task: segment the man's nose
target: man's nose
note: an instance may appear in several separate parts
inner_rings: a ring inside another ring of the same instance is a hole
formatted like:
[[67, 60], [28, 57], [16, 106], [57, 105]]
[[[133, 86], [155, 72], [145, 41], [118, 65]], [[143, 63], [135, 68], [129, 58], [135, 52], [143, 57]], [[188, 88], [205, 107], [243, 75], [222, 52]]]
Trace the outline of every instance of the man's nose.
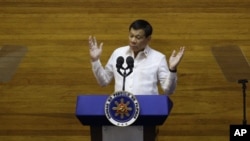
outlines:
[[136, 43], [137, 40], [134, 36], [132, 39], [131, 37], [131, 42]]

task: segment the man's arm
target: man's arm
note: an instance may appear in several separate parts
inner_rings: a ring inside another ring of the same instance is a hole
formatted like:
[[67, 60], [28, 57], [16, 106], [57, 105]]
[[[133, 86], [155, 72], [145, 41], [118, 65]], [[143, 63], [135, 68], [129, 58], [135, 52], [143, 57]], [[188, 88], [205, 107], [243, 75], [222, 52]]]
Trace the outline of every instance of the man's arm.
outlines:
[[106, 65], [105, 70], [103, 67], [100, 61], [101, 60], [96, 60], [98, 61], [91, 62], [92, 66], [92, 70], [97, 81], [100, 86], [105, 86], [109, 84], [113, 78], [113, 73], [109, 66], [107, 63], [107, 67]]
[[185, 47], [180, 47], [180, 48], [179, 52], [173, 51], [169, 59], [169, 66], [167, 65], [166, 58], [165, 58], [162, 60], [159, 69], [160, 67], [160, 72], [162, 72], [162, 74], [159, 74], [159, 78], [160, 80], [161, 86], [165, 94], [169, 95], [173, 94], [176, 88], [177, 84], [177, 68], [183, 57], [185, 49]]
[[98, 45], [97, 41], [95, 37], [89, 36], [89, 49], [91, 62], [92, 68], [92, 70], [97, 81], [100, 86], [104, 86], [108, 85], [111, 81], [113, 77], [113, 74], [110, 68], [106, 68], [104, 69], [101, 63], [100, 58], [102, 51], [103, 43], [101, 43], [98, 47]]
[[158, 77], [161, 85], [161, 87], [164, 92], [164, 94], [169, 95], [173, 94], [175, 90], [177, 83], [177, 73], [175, 72], [170, 72], [170, 71], [167, 64], [166, 58], [165, 57], [160, 61]]

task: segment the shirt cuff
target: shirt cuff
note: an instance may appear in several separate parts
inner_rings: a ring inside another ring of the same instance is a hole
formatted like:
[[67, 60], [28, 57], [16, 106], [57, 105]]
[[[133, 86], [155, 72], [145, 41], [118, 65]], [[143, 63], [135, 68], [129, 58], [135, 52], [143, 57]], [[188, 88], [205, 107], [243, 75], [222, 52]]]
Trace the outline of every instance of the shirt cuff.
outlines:
[[95, 60], [97, 61], [91, 62], [91, 63], [93, 70], [96, 70], [99, 66], [100, 68], [101, 64], [100, 60]]
[[176, 80], [177, 76], [177, 73], [170, 72], [169, 77], [170, 80]]

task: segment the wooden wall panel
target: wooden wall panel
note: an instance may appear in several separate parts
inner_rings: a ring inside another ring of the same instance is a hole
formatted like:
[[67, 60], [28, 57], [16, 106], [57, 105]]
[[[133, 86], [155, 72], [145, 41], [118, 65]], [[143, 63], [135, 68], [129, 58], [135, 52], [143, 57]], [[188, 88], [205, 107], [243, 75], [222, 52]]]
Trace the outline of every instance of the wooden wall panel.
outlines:
[[[250, 60], [250, 0], [224, 0], [220, 1], [214, 0], [192, 0], [188, 1], [172, 0], [150, 0], [146, 1], [116, 0], [104, 1], [100, 0], [0, 0], [0, 46], [12, 45], [17, 46], [25, 46], [27, 51], [11, 80], [7, 82], [0, 82], [0, 140], [15, 141], [43, 140], [86, 141], [90, 140], [88, 127], [80, 125], [75, 116], [75, 105], [77, 94], [109, 94], [113, 92], [113, 82], [107, 87], [99, 87], [96, 82], [91, 70], [88, 48], [88, 35], [95, 35], [100, 42], [105, 42], [101, 58], [104, 65], [113, 50], [128, 43], [128, 26], [134, 20], [140, 18], [147, 19], [154, 26], [154, 31], [151, 46], [169, 56], [173, 50], [185, 45], [187, 50], [178, 70], [178, 85], [175, 94], [170, 97], [174, 102], [174, 107], [167, 121], [160, 128], [159, 141], [171, 140], [176, 141], [191, 141], [195, 140], [206, 141], [228, 141], [229, 135], [229, 124], [242, 124], [242, 98], [241, 85], [236, 82], [228, 82], [211, 51], [211, 47], [230, 46], [238, 46], [244, 54], [247, 60]], [[250, 113], [250, 102], [249, 89], [247, 89], [247, 113]], [[250, 121], [249, 114], [246, 119]]]

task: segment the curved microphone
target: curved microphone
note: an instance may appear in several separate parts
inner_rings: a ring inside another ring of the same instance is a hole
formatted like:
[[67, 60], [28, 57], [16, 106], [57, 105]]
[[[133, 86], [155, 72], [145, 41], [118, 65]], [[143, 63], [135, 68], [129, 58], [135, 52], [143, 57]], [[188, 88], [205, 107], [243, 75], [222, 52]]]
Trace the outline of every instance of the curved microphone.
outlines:
[[116, 62], [116, 67], [117, 69], [121, 69], [122, 68], [123, 69], [124, 58], [121, 56], [119, 56], [116, 61], [117, 63]]
[[134, 63], [134, 59], [130, 56], [129, 55], [126, 59], [127, 67], [126, 69], [129, 69], [129, 71], [126, 75], [126, 76], [130, 75], [133, 71]]
[[[126, 59], [127, 67], [125, 68], [123, 67], [124, 59], [122, 56], [119, 56], [116, 61], [116, 65], [117, 71], [122, 77], [123, 75], [123, 92], [125, 89], [125, 78], [133, 72], [134, 63], [134, 59], [130, 56], [129, 55]], [[126, 70], [129, 69], [129, 71], [127, 74]], [[124, 70], [122, 74], [121, 69]]]
[[126, 59], [127, 67], [128, 68], [132, 69], [134, 66], [134, 59], [130, 56], [129, 55]]

